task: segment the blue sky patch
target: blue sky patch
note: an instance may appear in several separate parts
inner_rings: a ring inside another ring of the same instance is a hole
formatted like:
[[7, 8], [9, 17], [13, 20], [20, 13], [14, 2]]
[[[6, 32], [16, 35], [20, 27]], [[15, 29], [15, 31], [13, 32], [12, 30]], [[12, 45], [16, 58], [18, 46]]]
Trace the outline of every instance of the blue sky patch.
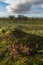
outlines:
[[1, 2], [0, 0], [0, 11], [2, 12], [7, 10], [5, 9], [8, 4], [4, 2]]

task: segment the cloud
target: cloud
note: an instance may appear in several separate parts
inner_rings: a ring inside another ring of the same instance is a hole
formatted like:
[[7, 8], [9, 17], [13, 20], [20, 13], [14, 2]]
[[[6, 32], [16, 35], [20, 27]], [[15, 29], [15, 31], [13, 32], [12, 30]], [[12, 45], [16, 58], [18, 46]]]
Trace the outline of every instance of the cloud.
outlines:
[[29, 9], [30, 11], [31, 6], [30, 3], [28, 3], [24, 2], [26, 3], [22, 3], [14, 4], [14, 2], [12, 6], [12, 4], [6, 7], [8, 12], [19, 13], [26, 13]]
[[4, 12], [0, 12], [0, 17], [6, 17], [10, 14]]
[[11, 3], [15, 1], [13, 0], [0, 0], [1, 1], [5, 2], [10, 4]]
[[[43, 7], [42, 3], [43, 5], [43, 0], [3, 0], [1, 1], [5, 2], [9, 4], [6, 8], [7, 12], [10, 13], [22, 14], [26, 14], [30, 12], [38, 13], [39, 10], [35, 11], [34, 8], [37, 8], [35, 9], [39, 8], [43, 8]], [[32, 11], [32, 9], [33, 9], [33, 10]]]

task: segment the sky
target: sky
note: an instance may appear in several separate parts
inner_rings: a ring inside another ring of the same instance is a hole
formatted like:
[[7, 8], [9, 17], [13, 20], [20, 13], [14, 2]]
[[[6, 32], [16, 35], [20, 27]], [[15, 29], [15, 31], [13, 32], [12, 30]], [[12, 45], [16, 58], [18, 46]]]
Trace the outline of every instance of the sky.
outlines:
[[0, 17], [8, 17], [10, 15], [17, 15], [15, 16], [20, 15], [24, 15], [30, 17], [43, 17], [43, 0], [0, 0]]

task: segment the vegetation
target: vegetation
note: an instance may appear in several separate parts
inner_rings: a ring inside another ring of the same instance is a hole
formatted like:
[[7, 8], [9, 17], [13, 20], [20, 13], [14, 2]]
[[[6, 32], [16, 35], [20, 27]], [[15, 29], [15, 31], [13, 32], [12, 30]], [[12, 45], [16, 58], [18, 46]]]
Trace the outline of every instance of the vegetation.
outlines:
[[10, 15], [8, 19], [6, 18], [7, 19], [2, 18], [4, 19], [0, 19], [0, 65], [43, 65], [43, 19], [41, 18], [29, 18], [22, 16], [19, 15], [20, 18], [16, 18], [13, 16], [11, 17]]

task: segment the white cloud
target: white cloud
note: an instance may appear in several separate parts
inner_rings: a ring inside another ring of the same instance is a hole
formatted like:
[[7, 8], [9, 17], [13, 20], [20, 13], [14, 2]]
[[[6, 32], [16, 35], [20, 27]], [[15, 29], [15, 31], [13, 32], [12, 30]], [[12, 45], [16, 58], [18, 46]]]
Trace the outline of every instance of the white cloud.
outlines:
[[2, 12], [0, 12], [0, 17], [4, 17], [8, 16], [8, 13]]
[[0, 17], [8, 17], [8, 16], [13, 14], [6, 12], [5, 12], [0, 12]]

